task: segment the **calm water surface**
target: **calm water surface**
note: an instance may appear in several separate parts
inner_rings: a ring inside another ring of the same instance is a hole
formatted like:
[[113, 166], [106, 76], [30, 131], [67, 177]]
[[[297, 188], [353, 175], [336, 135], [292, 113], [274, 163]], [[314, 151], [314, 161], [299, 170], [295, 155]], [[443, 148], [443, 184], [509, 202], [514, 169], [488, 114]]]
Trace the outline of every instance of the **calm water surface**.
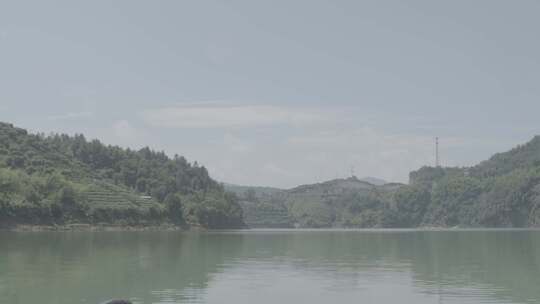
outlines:
[[272, 230], [268, 231], [240, 231], [197, 233], [177, 232], [92, 232], [41, 233], [0, 232], [0, 304], [57, 304], [98, 303], [111, 298], [128, 298], [139, 304], [207, 303], [242, 304], [308, 303], [312, 304], [333, 303], [540, 303], [540, 231], [514, 230], [432, 231], [395, 230], [343, 231], [299, 231]]

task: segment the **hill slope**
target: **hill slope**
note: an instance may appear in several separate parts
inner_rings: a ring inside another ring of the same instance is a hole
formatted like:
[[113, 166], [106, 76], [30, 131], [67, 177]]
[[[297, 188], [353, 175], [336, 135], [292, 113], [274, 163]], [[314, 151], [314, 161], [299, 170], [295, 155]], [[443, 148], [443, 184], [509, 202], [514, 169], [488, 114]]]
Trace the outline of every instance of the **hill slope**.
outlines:
[[[386, 198], [403, 185], [390, 183], [378, 186], [354, 177], [344, 179], [337, 179], [321, 183], [300, 186], [287, 190], [282, 190], [273, 188], [255, 187], [242, 188], [243, 192], [238, 192], [244, 212], [246, 224], [251, 227], [320, 227], [345, 226], [368, 227], [375, 225], [373, 217], [377, 217], [379, 213], [386, 208]], [[374, 212], [362, 212], [369, 210]]]
[[527, 143], [504, 153], [499, 153], [475, 166], [466, 168], [443, 168], [425, 167], [410, 173], [410, 185], [392, 184], [374, 185], [355, 178], [341, 179], [269, 193], [252, 188], [243, 194], [239, 193], [246, 216], [246, 222], [250, 225], [259, 227], [264, 226], [337, 227], [418, 227], [425, 226], [448, 227], [540, 227], [540, 137], [537, 136]]
[[180, 156], [169, 157], [163, 153], [144, 148], [138, 151], [105, 145], [96, 140], [88, 141], [81, 135], [70, 136], [62, 134], [47, 136], [40, 134], [31, 134], [24, 130], [5, 123], [0, 123], [0, 223], [4, 225], [21, 224], [107, 223], [126, 224], [149, 224], [172, 223], [180, 225], [198, 225], [213, 228], [242, 226], [242, 213], [234, 195], [226, 192], [221, 185], [209, 177], [207, 170], [196, 163], [192, 164]]
[[430, 194], [427, 202], [423, 221], [424, 225], [451, 226], [515, 227], [540, 227], [540, 137], [536, 136], [530, 142], [503, 153], [499, 153], [475, 166], [467, 168], [432, 168], [426, 167], [411, 173], [410, 178], [410, 187]]

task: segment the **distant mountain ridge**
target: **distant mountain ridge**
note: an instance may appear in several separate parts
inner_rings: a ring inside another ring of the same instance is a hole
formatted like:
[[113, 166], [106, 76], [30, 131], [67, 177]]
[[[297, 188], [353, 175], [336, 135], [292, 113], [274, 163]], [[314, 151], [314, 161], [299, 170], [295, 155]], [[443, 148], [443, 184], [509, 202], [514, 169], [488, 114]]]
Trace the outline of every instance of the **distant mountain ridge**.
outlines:
[[347, 200], [352, 196], [371, 197], [375, 199], [387, 192], [393, 192], [400, 188], [403, 184], [381, 182], [382, 180], [375, 180], [379, 185], [372, 184], [365, 179], [359, 179], [355, 177], [349, 177], [313, 184], [301, 185], [294, 188], [285, 190], [273, 188], [259, 187], [237, 187], [225, 184], [225, 189], [235, 192], [240, 198], [241, 204], [244, 210], [245, 221], [248, 226], [255, 227], [317, 227], [348, 226], [353, 216], [347, 210]]
[[[227, 190], [237, 194], [241, 194], [249, 190], [253, 190], [257, 192], [263, 192], [268, 194], [283, 191], [290, 190], [295, 188], [304, 186], [305, 185], [300, 185], [289, 189], [285, 188], [272, 187], [264, 186], [240, 185], [231, 183], [226, 183], [222, 183]], [[390, 183], [385, 180], [379, 178], [373, 177], [367, 177], [359, 178], [353, 177], [359, 181], [371, 184], [376, 186], [380, 186]], [[341, 180], [339, 177], [334, 180]], [[333, 180], [329, 180], [328, 183]]]
[[[458, 168], [424, 167], [410, 173], [410, 180], [408, 185], [396, 183], [385, 183], [370, 179], [358, 179], [354, 177], [301, 186], [271, 193], [258, 193], [256, 189], [248, 189], [249, 196], [239, 194], [245, 213], [246, 224], [259, 227], [267, 225], [285, 225], [289, 227], [421, 227], [425, 226], [448, 227], [540, 227], [540, 136], [535, 136], [532, 140], [509, 151], [497, 154], [475, 166]], [[272, 214], [268, 218], [265, 214]]]
[[252, 190], [258, 193], [270, 194], [279, 192], [284, 191], [284, 189], [273, 187], [258, 186], [236, 185], [238, 184], [223, 183], [224, 188], [228, 191], [229, 191], [238, 195], [241, 195], [250, 190]]
[[255, 187], [220, 184], [210, 177], [205, 167], [179, 156], [169, 157], [164, 153], [145, 148], [137, 151], [104, 145], [97, 140], [88, 141], [81, 135], [70, 136], [62, 134], [45, 135], [33, 134], [7, 123], [0, 123], [0, 226], [23, 224], [35, 225], [99, 224], [128, 225], [159, 225], [163, 223], [182, 226], [200, 226], [210, 228], [243, 228], [244, 222], [252, 227], [421, 227], [540, 227], [540, 137], [536, 136], [529, 142], [503, 153], [499, 153], [475, 166], [459, 168], [424, 167], [410, 173], [409, 184], [389, 183], [372, 179], [344, 178], [284, 190], [270, 187]]
[[377, 186], [381, 186], [388, 183], [387, 181], [379, 178], [367, 176], [367, 177], [360, 178], [359, 180], [364, 181]]

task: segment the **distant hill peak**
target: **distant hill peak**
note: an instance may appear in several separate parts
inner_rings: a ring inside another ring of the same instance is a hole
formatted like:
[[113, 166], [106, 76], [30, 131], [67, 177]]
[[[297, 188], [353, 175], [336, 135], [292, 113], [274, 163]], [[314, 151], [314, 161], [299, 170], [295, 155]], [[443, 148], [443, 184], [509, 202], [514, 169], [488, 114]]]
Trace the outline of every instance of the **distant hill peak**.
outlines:
[[359, 180], [370, 183], [371, 184], [378, 186], [380, 186], [384, 185], [388, 183], [387, 181], [379, 178], [367, 176], [367, 177], [360, 178]]
[[346, 178], [339, 178], [318, 183], [301, 185], [291, 189], [287, 192], [300, 192], [307, 191], [315, 189], [330, 188], [353, 189], [369, 189], [381, 186], [382, 185], [377, 185], [369, 182], [363, 179], [359, 179], [354, 176]]

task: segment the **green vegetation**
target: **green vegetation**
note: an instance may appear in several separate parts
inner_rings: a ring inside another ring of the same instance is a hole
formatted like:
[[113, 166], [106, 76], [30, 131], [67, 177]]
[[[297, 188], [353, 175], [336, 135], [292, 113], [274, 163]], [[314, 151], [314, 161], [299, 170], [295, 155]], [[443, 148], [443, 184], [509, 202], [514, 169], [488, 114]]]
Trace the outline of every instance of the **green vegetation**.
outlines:
[[247, 187], [237, 188], [245, 191], [237, 191], [244, 213], [246, 224], [251, 227], [311, 227], [315, 228], [332, 227], [371, 227], [382, 226], [383, 217], [389, 217], [386, 213], [390, 208], [389, 197], [403, 185], [397, 184], [386, 184], [377, 186], [354, 177], [346, 179], [338, 179], [318, 184], [301, 186], [290, 190], [283, 190], [261, 187], [245, 188]]
[[[337, 227], [438, 227], [540, 227], [540, 137], [535, 137], [532, 141], [505, 153], [500, 153], [476, 166], [465, 168], [441, 168], [425, 167], [410, 173], [410, 185], [390, 184], [374, 185], [356, 178], [338, 179], [318, 184], [301, 186], [290, 190], [273, 191], [269, 192], [263, 188], [243, 189], [245, 194], [238, 194], [243, 201], [256, 202], [251, 204], [243, 202], [247, 225], [264, 226]], [[274, 209], [281, 210], [280, 217], [276, 218]], [[286, 217], [288, 222], [282, 221]]]
[[229, 184], [224, 184], [225, 190], [235, 193], [240, 200], [240, 204], [243, 210], [244, 221], [247, 226], [253, 228], [290, 228], [294, 227], [294, 223], [283, 201], [283, 196], [284, 190], [276, 188], [267, 187], [245, 186]]
[[97, 140], [87, 141], [83, 135], [72, 136], [56, 134], [46, 136], [42, 134], [32, 134], [8, 124], [0, 123], [0, 225], [8, 226], [18, 224], [58, 225], [74, 223], [136, 225], [154, 225], [166, 223], [214, 228], [237, 227], [243, 226], [241, 209], [234, 194], [225, 192], [222, 185], [210, 178], [206, 169], [196, 163], [192, 164], [182, 157], [175, 155], [172, 159], [163, 153], [144, 148], [138, 151], [105, 145]]
[[441, 168], [425, 167], [411, 173], [409, 186], [382, 182], [377, 185], [353, 177], [285, 190], [266, 187], [251, 187], [219, 184], [210, 178], [205, 168], [176, 155], [172, 159], [163, 153], [144, 148], [138, 151], [105, 145], [96, 140], [88, 141], [82, 136], [32, 134], [8, 124], [0, 123], [0, 225], [28, 224], [33, 225], [60, 225], [73, 223], [135, 225], [157, 225], [165, 223], [183, 226], [199, 226], [213, 228], [242, 227], [245, 223], [251, 227], [413, 227], [425, 226], [448, 227], [540, 227], [540, 137], [507, 152], [497, 154], [488, 160], [470, 168]]
[[432, 199], [426, 199], [425, 216], [421, 224], [439, 226], [492, 227], [531, 227], [540, 225], [540, 214], [539, 210], [540, 196], [540, 137], [537, 136], [527, 144], [519, 146], [507, 152], [497, 154], [488, 160], [469, 168], [423, 168], [411, 174], [411, 187], [419, 187], [430, 193]]
[[252, 228], [293, 228], [293, 222], [285, 205], [280, 203], [274, 204], [266, 202], [254, 201], [241, 201], [241, 205], [243, 210], [245, 224]]

